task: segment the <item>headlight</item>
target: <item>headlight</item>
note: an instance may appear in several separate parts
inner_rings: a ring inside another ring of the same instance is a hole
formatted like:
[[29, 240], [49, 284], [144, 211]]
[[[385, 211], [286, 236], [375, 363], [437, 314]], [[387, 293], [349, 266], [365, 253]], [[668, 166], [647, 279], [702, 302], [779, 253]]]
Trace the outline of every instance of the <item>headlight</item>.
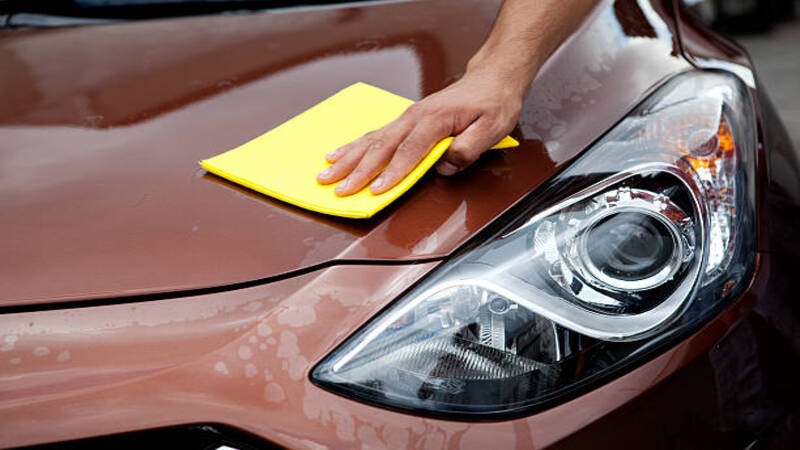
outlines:
[[700, 326], [744, 288], [752, 274], [755, 253], [753, 163], [755, 142], [751, 100], [738, 80], [725, 74], [694, 72], [681, 75], [665, 84], [571, 166], [528, 199], [528, 204], [502, 220], [509, 224], [444, 265], [343, 344], [316, 367], [311, 378], [325, 388], [369, 403], [431, 415], [479, 419], [525, 413], [560, 401], [605, 378]]

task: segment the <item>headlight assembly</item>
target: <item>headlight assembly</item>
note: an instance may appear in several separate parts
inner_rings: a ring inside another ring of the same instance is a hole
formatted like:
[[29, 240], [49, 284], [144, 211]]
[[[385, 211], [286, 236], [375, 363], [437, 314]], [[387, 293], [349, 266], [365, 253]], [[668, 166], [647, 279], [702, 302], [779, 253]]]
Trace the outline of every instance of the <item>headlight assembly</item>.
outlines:
[[734, 77], [719, 73], [690, 72], [670, 80], [568, 168], [528, 199], [528, 206], [501, 220], [509, 224], [447, 263], [355, 334], [316, 367], [311, 378], [325, 388], [370, 403], [437, 416], [481, 419], [526, 413], [566, 398], [599, 379], [605, 379], [675, 338], [694, 331], [740, 293], [752, 275], [755, 253], [753, 162], [755, 141], [752, 105], [746, 90]]

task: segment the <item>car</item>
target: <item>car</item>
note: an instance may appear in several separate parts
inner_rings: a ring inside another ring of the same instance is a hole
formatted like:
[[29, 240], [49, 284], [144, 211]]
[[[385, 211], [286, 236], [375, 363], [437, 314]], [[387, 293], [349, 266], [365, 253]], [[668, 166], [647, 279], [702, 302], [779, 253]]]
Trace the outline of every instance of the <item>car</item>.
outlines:
[[346, 219], [314, 213], [257, 193], [205, 172], [197, 162], [249, 141], [352, 83], [364, 82], [416, 100], [455, 81], [491, 26], [500, 2], [480, 0], [389, 1], [252, 7], [216, 2], [218, 10], [182, 17], [179, 8], [152, 7], [140, 16], [111, 2], [77, 2], [71, 9], [7, 11], [0, 35], [0, 255], [0, 448], [324, 449], [329, 448], [792, 448], [798, 441], [800, 328], [794, 279], [800, 256], [800, 169], [798, 156], [744, 49], [702, 24], [674, 1], [602, 1], [543, 66], [528, 93], [514, 136], [520, 147], [489, 152], [462, 174], [447, 178], [430, 173], [400, 199], [371, 219]]

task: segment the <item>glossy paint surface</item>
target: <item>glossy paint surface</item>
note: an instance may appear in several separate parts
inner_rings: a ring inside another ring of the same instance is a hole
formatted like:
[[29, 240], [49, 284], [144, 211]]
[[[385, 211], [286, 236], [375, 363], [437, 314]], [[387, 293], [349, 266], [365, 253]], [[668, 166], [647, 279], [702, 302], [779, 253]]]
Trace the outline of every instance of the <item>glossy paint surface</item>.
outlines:
[[[14, 112], [1, 115], [0, 137], [11, 144], [0, 153], [2, 221], [21, 241], [1, 241], [7, 257], [0, 268], [0, 297], [8, 305], [175, 290], [263, 278], [332, 260], [359, 260], [359, 264], [324, 267], [301, 275], [228, 292], [99, 306], [0, 314], [0, 448], [187, 423], [222, 422], [288, 448], [536, 448], [580, 442], [580, 431], [601, 433], [590, 426], [686, 368], [752, 311], [775, 316], [768, 299], [784, 298], [785, 280], [772, 277], [770, 255], [760, 255], [753, 288], [706, 327], [658, 357], [598, 389], [530, 417], [492, 423], [469, 423], [428, 419], [367, 406], [321, 390], [310, 382], [307, 374], [320, 359], [439, 263], [414, 263], [415, 259], [443, 258], [571, 160], [666, 77], [689, 68], [675, 44], [675, 25], [660, 16], [661, 5], [631, 1], [605, 2], [548, 63], [532, 87], [517, 133], [523, 147], [486, 158], [464, 176], [450, 179], [431, 176], [386, 214], [364, 224], [328, 219], [288, 207], [221, 182], [195, 168], [196, 160], [259, 134], [350, 81], [365, 80], [416, 99], [450, 81], [479, 42], [497, 6], [479, 2], [396, 2], [377, 6], [135, 23], [78, 29], [13, 31], [0, 35], [0, 49], [19, 63], [0, 72], [14, 80], [17, 91], [27, 88], [46, 93], [39, 102], [16, 100]], [[50, 52], [57, 41], [63, 54], [80, 41], [85, 59], [96, 45], [97, 60], [77, 65]], [[59, 92], [57, 80], [65, 67], [74, 73]], [[653, 407], [666, 408], [687, 398], [674, 396]], [[610, 419], [617, 431], [637, 424]], [[83, 33], [99, 33], [105, 39], [81, 38]], [[87, 112], [103, 112], [91, 124]], [[186, 84], [191, 73], [201, 84]]]
[[339, 260], [413, 260], [444, 257], [550, 176], [616, 122], [659, 81], [689, 67], [674, 48], [672, 24], [657, 14], [658, 6], [630, 1], [602, 4], [582, 28], [548, 62], [530, 91], [516, 134], [523, 146], [488, 156], [462, 177], [446, 178], [431, 175], [390, 210], [369, 221], [333, 219], [288, 206], [206, 174], [196, 162], [240, 144], [264, 132], [351, 83], [362, 80], [416, 100], [454, 80], [489, 28], [498, 4], [485, 2], [414, 1], [363, 6], [152, 21], [45, 30], [7, 30], [0, 33], [0, 90], [4, 101], [0, 107], [0, 204], [5, 237], [0, 242], [0, 253], [8, 256], [0, 268], [0, 285], [0, 304], [17, 305], [152, 294], [227, 285], [263, 279]]
[[0, 317], [4, 341], [0, 409], [3, 430], [0, 446], [58, 440], [174, 424], [212, 421], [234, 425], [290, 448], [339, 448], [348, 446], [385, 448], [484, 448], [488, 442], [502, 443], [504, 448], [545, 446], [569, 435], [649, 389], [701, 353], [751, 306], [752, 298], [727, 312], [691, 339], [644, 366], [598, 390], [560, 406], [524, 419], [492, 423], [460, 423], [420, 418], [387, 411], [349, 401], [313, 386], [306, 377], [312, 366], [348, 334], [431, 266], [413, 265], [402, 268], [373, 266], [339, 267], [230, 294], [145, 303], [27, 314]]

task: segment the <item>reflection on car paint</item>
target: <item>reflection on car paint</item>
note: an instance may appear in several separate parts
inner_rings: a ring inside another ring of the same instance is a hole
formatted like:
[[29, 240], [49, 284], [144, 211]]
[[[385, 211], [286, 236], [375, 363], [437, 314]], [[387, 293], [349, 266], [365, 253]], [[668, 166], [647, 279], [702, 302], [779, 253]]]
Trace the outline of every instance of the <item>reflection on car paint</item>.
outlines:
[[[527, 102], [520, 121], [520, 130], [525, 138], [544, 142], [550, 159], [558, 163], [566, 162], [590, 143], [577, 138], [574, 126], [569, 130], [567, 124], [580, 124], [581, 132], [596, 128], [597, 136], [612, 126], [616, 116], [608, 117], [604, 112], [613, 99], [608, 97], [608, 92], [647, 92], [653, 85], [652, 73], [642, 78], [635, 67], [642, 64], [662, 72], [662, 76], [686, 69], [687, 65], [676, 50], [671, 26], [654, 11], [650, 2], [620, 1], [605, 3], [584, 26], [586, 30], [570, 39], [543, 68], [527, 95]], [[636, 14], [649, 21], [652, 37], [625, 25], [623, 20], [627, 14]], [[619, 103], [630, 102], [622, 108], [631, 108], [638, 99], [618, 98]]]

